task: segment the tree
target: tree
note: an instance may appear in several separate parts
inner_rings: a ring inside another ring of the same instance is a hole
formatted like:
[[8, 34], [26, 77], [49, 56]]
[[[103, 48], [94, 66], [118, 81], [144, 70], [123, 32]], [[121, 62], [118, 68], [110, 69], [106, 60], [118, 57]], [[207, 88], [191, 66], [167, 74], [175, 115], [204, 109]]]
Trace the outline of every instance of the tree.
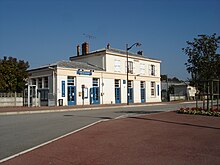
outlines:
[[217, 55], [217, 50], [219, 47], [220, 40], [220, 36], [216, 36], [215, 32], [214, 34], [210, 36], [206, 35], [198, 35], [198, 38], [194, 38], [193, 42], [187, 41], [188, 46], [187, 47], [182, 49], [184, 52], [188, 57], [187, 63], [185, 63], [187, 70], [191, 75], [191, 83], [194, 85], [200, 82], [201, 81], [213, 79], [219, 79], [220, 77], [220, 56], [218, 53]]
[[167, 75], [161, 75], [161, 81], [167, 81], [167, 77], [168, 79]]
[[168, 81], [179, 83], [182, 81], [180, 80], [176, 77], [172, 77], [174, 78], [168, 78]]
[[27, 70], [29, 67], [29, 63], [22, 60], [19, 60], [19, 62], [16, 58], [10, 57], [5, 57], [2, 59], [0, 59], [0, 91], [3, 92], [22, 92], [25, 87], [25, 83], [26, 83], [25, 79], [29, 77], [28, 76]]

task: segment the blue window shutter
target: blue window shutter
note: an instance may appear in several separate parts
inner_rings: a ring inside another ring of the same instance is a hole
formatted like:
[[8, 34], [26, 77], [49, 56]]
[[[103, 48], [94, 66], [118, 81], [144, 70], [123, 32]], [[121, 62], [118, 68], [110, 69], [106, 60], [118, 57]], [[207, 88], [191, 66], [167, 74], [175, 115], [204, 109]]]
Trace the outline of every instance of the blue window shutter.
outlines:
[[160, 93], [160, 87], [161, 86], [157, 85], [157, 94], [159, 97]]
[[62, 97], [65, 97], [65, 81], [62, 81]]

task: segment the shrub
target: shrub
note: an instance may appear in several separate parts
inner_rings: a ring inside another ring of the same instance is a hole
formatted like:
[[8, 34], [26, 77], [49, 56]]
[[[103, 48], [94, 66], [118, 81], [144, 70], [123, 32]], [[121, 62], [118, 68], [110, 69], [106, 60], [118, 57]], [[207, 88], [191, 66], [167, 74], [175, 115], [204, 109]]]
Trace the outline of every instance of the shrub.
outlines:
[[220, 110], [217, 110], [217, 108], [213, 109], [210, 108], [209, 110], [205, 109], [201, 108], [203, 107], [195, 108], [197, 107], [188, 108], [190, 107], [185, 108], [181, 107], [180, 109], [176, 111], [177, 113], [184, 114], [189, 114], [198, 115], [213, 116], [220, 117]]

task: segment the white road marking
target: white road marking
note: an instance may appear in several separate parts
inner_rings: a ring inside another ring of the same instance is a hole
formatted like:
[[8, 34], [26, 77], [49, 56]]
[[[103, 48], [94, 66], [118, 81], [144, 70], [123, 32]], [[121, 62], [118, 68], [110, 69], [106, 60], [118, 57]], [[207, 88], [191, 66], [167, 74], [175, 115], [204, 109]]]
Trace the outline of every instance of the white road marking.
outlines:
[[104, 120], [100, 120], [90, 124], [81, 128], [66, 134], [61, 136], [54, 139], [41, 144], [31, 148], [18, 153], [8, 157], [1, 160], [0, 159], [0, 163], [4, 162], [19, 156], [34, 150], [46, 145], [58, 140], [68, 136], [72, 134], [76, 133], [92, 126], [101, 122], [107, 121], [110, 119], [102, 119]]

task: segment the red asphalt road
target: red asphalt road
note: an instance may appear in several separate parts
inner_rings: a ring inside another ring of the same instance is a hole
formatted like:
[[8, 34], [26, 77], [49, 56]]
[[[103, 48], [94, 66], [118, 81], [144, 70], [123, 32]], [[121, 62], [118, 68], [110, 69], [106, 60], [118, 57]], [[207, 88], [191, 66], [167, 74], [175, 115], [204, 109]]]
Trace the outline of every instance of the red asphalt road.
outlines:
[[207, 164], [211, 165], [220, 164], [220, 118], [215, 117], [178, 114], [174, 112], [170, 112], [166, 113], [162, 113], [114, 120], [100, 123], [59, 140], [12, 159], [1, 164], [4, 165], [44, 165], [48, 164], [65, 165], [76, 165], [81, 164], [85, 165], [90, 164], [94, 165], [99, 164], [113, 165], [118, 164], [122, 165], [153, 164], [179, 164], [205, 165]]

